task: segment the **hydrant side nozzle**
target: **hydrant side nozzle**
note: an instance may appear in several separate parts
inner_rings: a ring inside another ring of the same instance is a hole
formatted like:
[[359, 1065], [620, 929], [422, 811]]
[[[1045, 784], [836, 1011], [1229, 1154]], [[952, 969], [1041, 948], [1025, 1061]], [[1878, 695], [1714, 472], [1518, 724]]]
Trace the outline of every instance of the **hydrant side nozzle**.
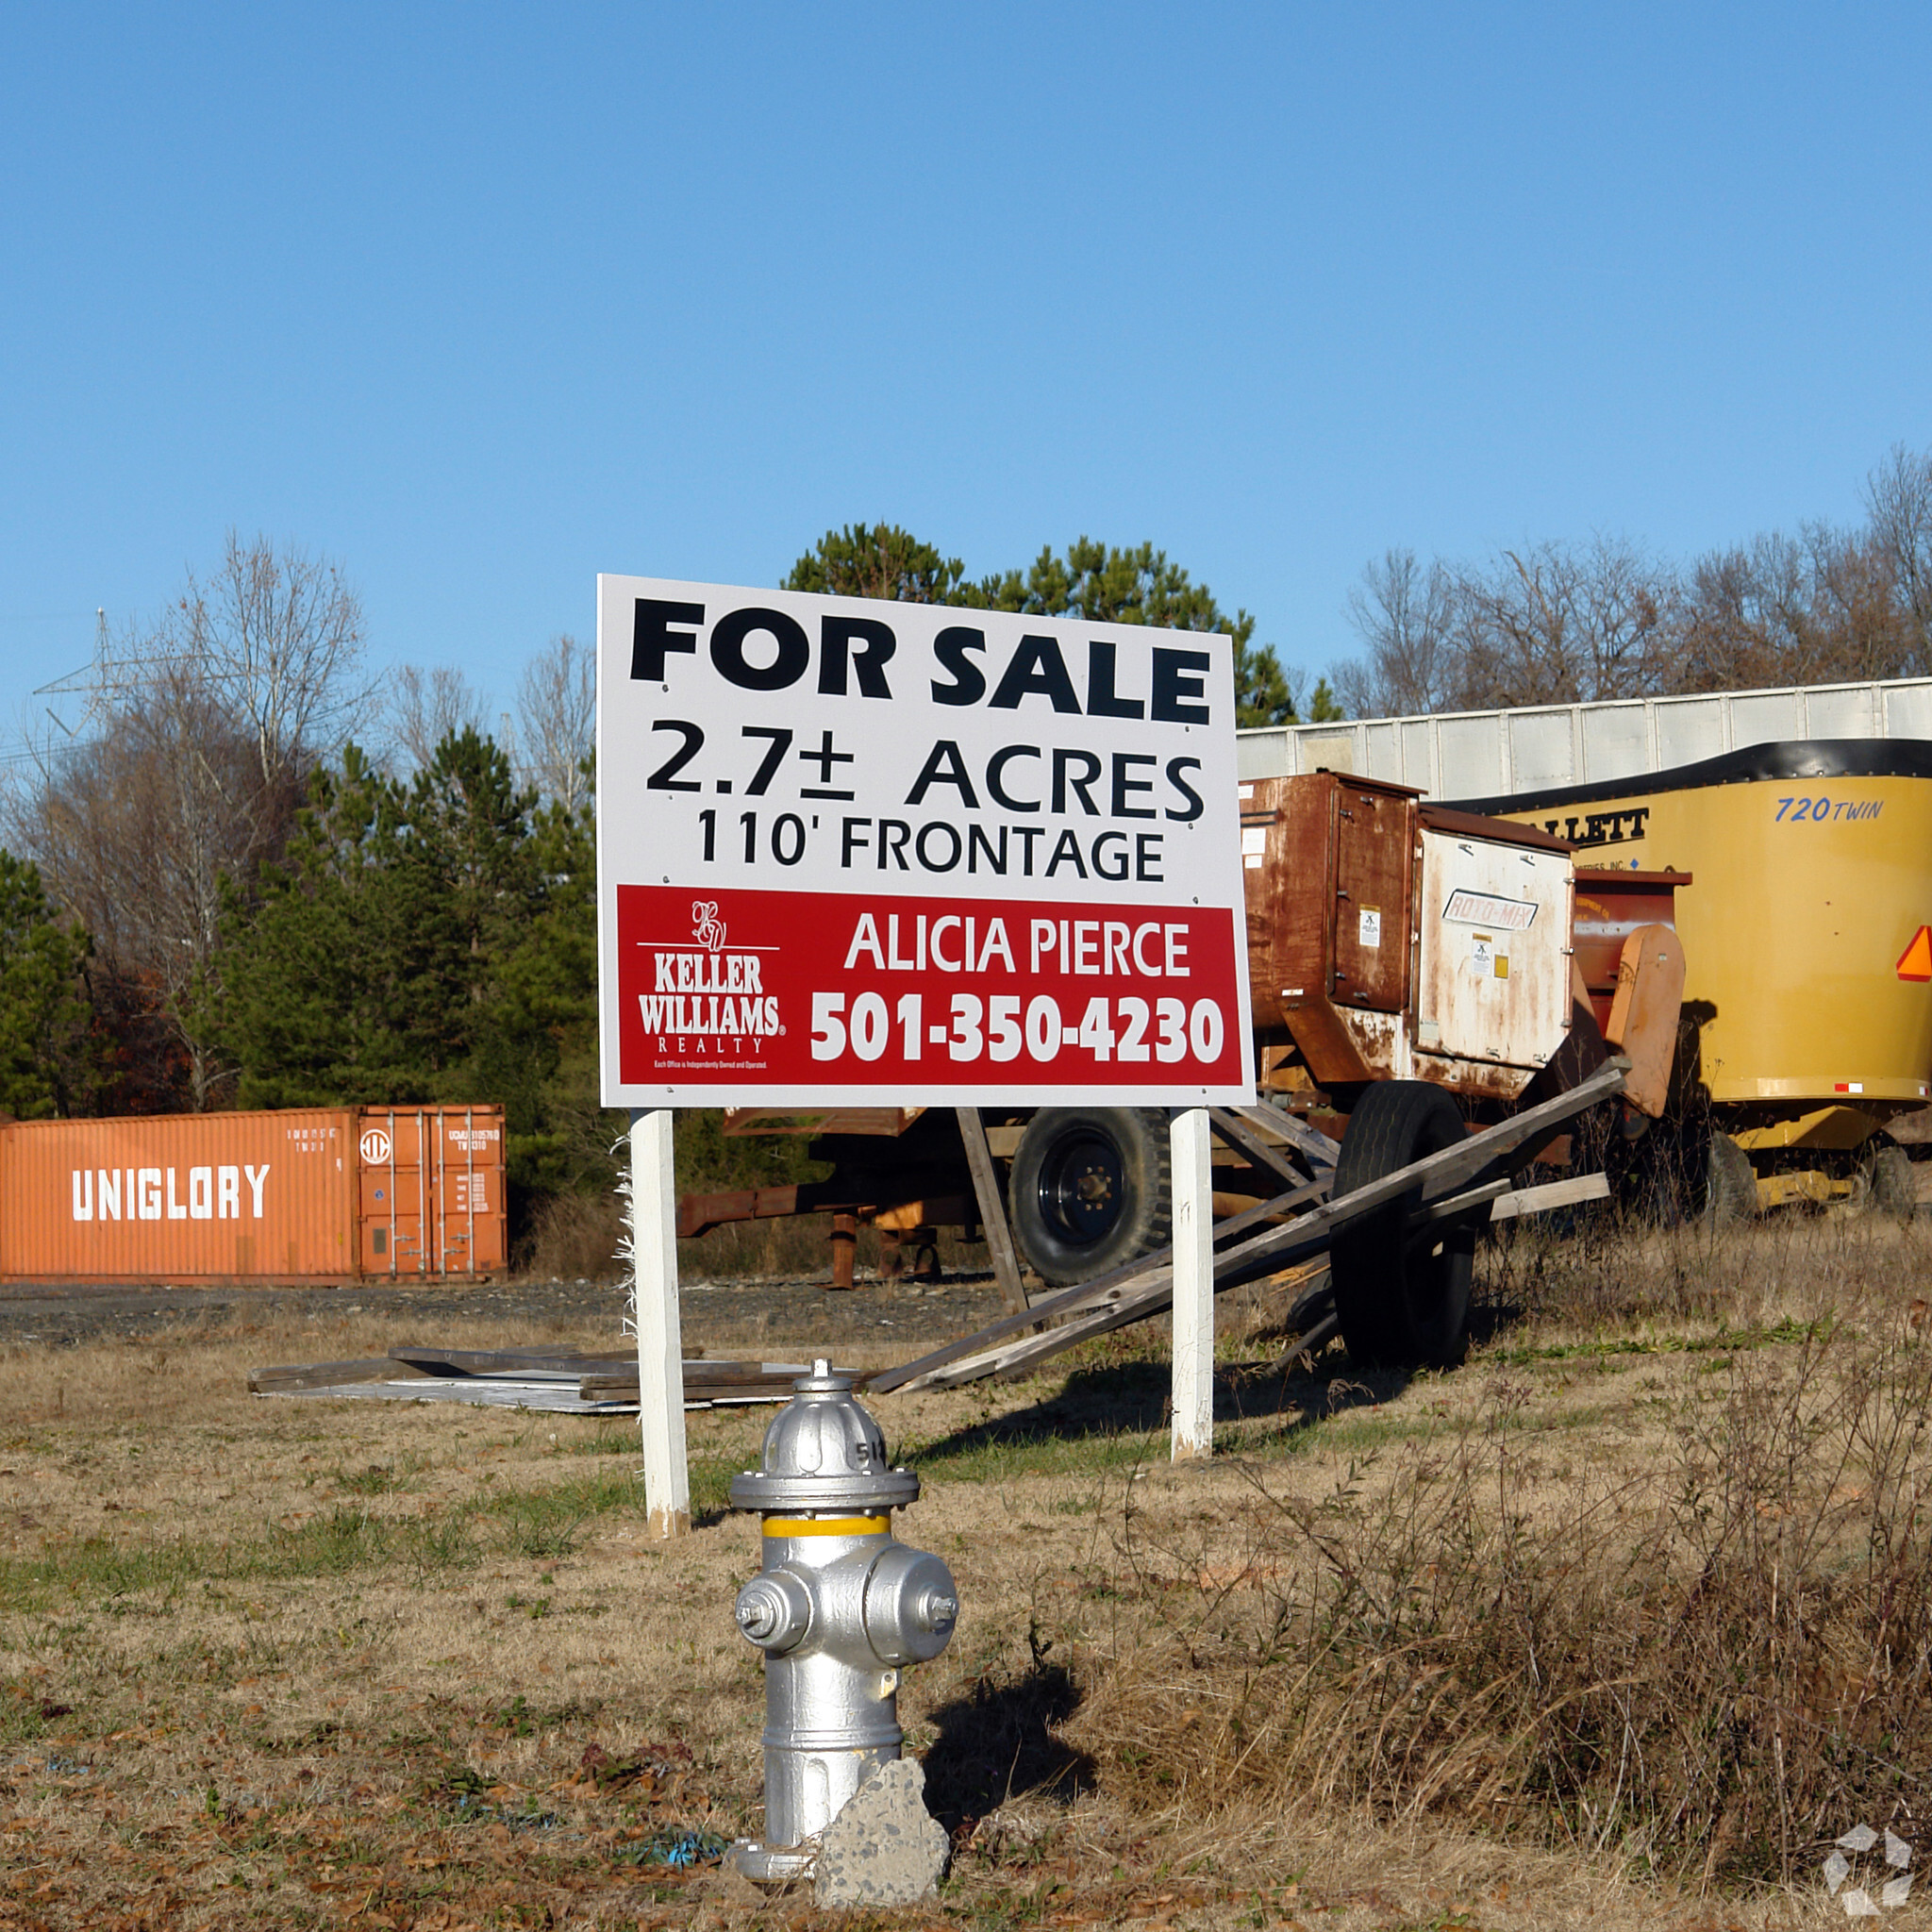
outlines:
[[958, 1593], [949, 1569], [939, 1557], [894, 1543], [880, 1553], [866, 1580], [862, 1614], [866, 1641], [882, 1663], [900, 1665], [930, 1660], [947, 1647], [957, 1618]]
[[744, 1638], [765, 1649], [768, 1655], [779, 1655], [795, 1647], [808, 1633], [812, 1621], [813, 1596], [802, 1580], [782, 1568], [758, 1573], [741, 1589], [735, 1608], [737, 1622]]

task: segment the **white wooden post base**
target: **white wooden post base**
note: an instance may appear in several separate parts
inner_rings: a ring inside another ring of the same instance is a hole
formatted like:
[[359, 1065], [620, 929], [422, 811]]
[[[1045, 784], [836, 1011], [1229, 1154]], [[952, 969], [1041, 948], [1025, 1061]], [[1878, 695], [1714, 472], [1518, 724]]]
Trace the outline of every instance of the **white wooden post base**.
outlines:
[[634, 1109], [629, 1134], [641, 1442], [649, 1535], [665, 1539], [690, 1534], [691, 1526], [685, 1419], [673, 1158], [673, 1109]]
[[1173, 1217], [1173, 1270], [1172, 1460], [1179, 1461], [1211, 1457], [1214, 1354], [1214, 1301], [1209, 1114], [1204, 1108], [1174, 1110], [1170, 1125]]

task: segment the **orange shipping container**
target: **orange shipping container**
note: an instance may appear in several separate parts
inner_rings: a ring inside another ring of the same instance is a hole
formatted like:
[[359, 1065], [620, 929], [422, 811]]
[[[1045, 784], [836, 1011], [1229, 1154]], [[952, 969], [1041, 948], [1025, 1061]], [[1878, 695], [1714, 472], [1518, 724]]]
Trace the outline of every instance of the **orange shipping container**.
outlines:
[[501, 1108], [325, 1108], [8, 1124], [0, 1127], [0, 1279], [16, 1282], [317, 1283], [460, 1277], [500, 1273], [507, 1261]]

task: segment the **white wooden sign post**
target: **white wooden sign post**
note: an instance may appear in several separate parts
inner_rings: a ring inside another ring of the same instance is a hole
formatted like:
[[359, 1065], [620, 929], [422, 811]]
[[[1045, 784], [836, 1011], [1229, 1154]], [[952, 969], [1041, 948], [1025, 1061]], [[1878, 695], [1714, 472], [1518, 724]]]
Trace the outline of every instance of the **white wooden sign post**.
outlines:
[[632, 1110], [630, 1133], [635, 1309], [640, 1378], [640, 1411], [649, 1533], [663, 1539], [689, 1533], [691, 1515], [682, 1367], [683, 1356], [675, 1238], [673, 1109], [657, 1108]]
[[1206, 1108], [1192, 1108], [1174, 1111], [1170, 1128], [1173, 1208], [1173, 1329], [1171, 1457], [1176, 1462], [1211, 1457], [1214, 1350], [1214, 1306], [1209, 1119]]
[[[1213, 634], [611, 575], [598, 580], [598, 882], [602, 1087], [606, 1105], [645, 1110], [632, 1133], [648, 1507], [668, 1534], [687, 1519], [667, 1112], [677, 1107], [756, 1104], [791, 1108], [1121, 1104], [1195, 1109], [1253, 1099], [1253, 1069], [1235, 764], [1232, 645]], [[1176, 1213], [1207, 1239], [1206, 1121], [1176, 1176]], [[1197, 1389], [1189, 1382], [1187, 1442], [1206, 1448]], [[1205, 1354], [1188, 1374], [1211, 1374], [1211, 1310]]]

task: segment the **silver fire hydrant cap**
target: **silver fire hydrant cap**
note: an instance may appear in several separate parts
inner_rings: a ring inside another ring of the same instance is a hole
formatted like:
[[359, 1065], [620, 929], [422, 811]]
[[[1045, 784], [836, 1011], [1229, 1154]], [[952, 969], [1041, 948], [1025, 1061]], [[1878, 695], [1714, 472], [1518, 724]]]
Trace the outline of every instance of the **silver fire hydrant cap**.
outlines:
[[894, 1508], [917, 1499], [920, 1479], [908, 1471], [888, 1468], [884, 1438], [876, 1424], [852, 1396], [852, 1377], [832, 1373], [828, 1360], [819, 1359], [810, 1374], [794, 1381], [794, 1395], [774, 1419], [765, 1435], [760, 1471], [742, 1474], [730, 1486], [733, 1506], [752, 1510]]

